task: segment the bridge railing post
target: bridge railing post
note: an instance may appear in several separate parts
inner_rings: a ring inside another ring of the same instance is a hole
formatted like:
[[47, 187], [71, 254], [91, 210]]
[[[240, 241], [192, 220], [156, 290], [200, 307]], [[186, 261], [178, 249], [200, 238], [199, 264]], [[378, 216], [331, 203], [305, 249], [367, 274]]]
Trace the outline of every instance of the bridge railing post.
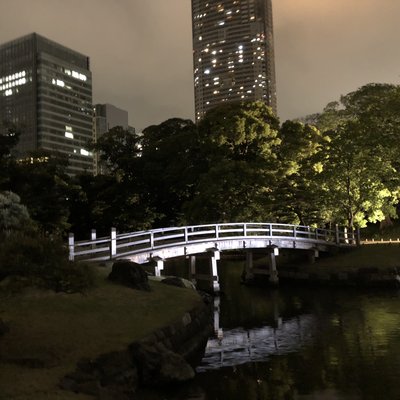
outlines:
[[152, 232], [150, 232], [150, 248], [153, 249], [154, 247], [154, 233]]
[[110, 246], [110, 259], [114, 258], [115, 257], [117, 253], [116, 238], [116, 228], [111, 228]]
[[348, 231], [346, 226], [344, 229], [344, 241], [347, 245], [349, 243], [348, 236]]
[[272, 237], [273, 236], [272, 225], [273, 224], [269, 224], [269, 236]]
[[[91, 240], [92, 242], [96, 241], [97, 236], [96, 229], [92, 229], [91, 232]], [[96, 246], [95, 243], [92, 243], [91, 248], [94, 249], [95, 249]]]
[[215, 238], [217, 238], [218, 240], [219, 236], [219, 225], [215, 225]]
[[247, 235], [247, 225], [245, 222], [243, 225], [243, 236], [246, 237]]
[[74, 261], [74, 235], [73, 233], [69, 233], [68, 243], [69, 249], [69, 261]]
[[188, 228], [186, 227], [184, 227], [184, 242], [187, 243], [188, 243]]
[[338, 246], [340, 244], [340, 240], [339, 227], [337, 223], [335, 226], [335, 241]]
[[295, 228], [297, 228], [295, 224], [293, 227], [293, 237], [296, 241], [297, 233], [297, 229]]

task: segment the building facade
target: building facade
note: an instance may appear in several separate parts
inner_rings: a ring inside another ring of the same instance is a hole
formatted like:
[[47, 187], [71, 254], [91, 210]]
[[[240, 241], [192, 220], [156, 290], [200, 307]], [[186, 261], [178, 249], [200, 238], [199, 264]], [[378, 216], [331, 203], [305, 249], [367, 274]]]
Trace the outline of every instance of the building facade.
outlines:
[[[95, 104], [94, 109], [93, 138], [94, 142], [105, 133], [114, 127], [119, 126], [133, 134], [135, 131], [134, 127], [129, 126], [128, 119], [128, 112], [115, 106], [111, 104]], [[94, 156], [94, 175], [107, 173], [107, 167], [101, 163], [100, 158], [97, 152]]]
[[92, 80], [88, 57], [34, 33], [6, 43], [0, 46], [0, 120], [4, 125], [13, 124], [21, 133], [19, 142], [16, 148], [16, 152], [19, 157], [24, 157], [28, 152], [43, 149], [66, 156], [69, 160], [68, 173], [72, 175], [83, 172], [93, 173], [93, 155], [87, 148], [87, 143], [92, 139], [93, 123], [92, 98]]
[[223, 102], [238, 101], [264, 101], [276, 114], [277, 109], [273, 33], [272, 5], [270, 0], [192, 0], [192, 20], [194, 71], [195, 113], [196, 121], [200, 120], [207, 111]]

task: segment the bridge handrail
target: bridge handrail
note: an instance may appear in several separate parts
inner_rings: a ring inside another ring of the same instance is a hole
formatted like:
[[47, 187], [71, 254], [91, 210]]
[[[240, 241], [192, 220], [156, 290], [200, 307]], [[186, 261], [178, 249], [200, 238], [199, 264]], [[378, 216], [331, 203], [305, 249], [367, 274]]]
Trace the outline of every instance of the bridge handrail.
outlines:
[[[335, 227], [335, 229], [318, 228], [300, 225], [276, 223], [244, 222], [246, 223], [231, 223], [209, 224], [161, 228], [150, 230], [117, 234], [114, 227], [110, 236], [92, 240], [74, 241], [74, 236], [70, 233], [69, 244], [69, 255], [71, 260], [77, 258], [88, 258], [94, 260], [102, 260], [150, 251], [175, 246], [181, 246], [206, 242], [215, 242], [219, 240], [262, 239], [271, 239], [311, 241], [319, 244], [346, 245], [353, 245], [359, 242], [353, 230], [349, 232], [344, 228]], [[100, 253], [104, 255], [97, 257]]]

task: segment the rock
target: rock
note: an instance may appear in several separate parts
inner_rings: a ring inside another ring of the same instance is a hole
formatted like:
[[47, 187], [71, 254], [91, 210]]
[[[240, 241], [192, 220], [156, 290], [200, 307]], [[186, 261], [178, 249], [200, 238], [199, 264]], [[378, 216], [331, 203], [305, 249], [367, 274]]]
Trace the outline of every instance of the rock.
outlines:
[[179, 287], [184, 288], [190, 288], [194, 290], [196, 290], [194, 284], [188, 280], [183, 278], [177, 277], [166, 277], [166, 278], [161, 281], [161, 282], [165, 284]]
[[183, 357], [169, 350], [163, 346], [159, 346], [155, 347], [147, 344], [140, 343], [136, 343], [129, 347], [134, 360], [138, 366], [140, 383], [145, 386], [162, 386], [170, 384], [179, 383], [192, 379], [195, 375], [193, 368], [185, 361]]
[[140, 265], [136, 263], [126, 260], [121, 260], [114, 263], [112, 267], [112, 271], [107, 278], [112, 281], [134, 289], [150, 291], [150, 287], [148, 281], [148, 277], [146, 273]]
[[10, 331], [9, 326], [8, 328], [8, 324], [7, 326], [1, 318], [0, 321], [0, 336], [2, 336]]
[[138, 375], [136, 366], [133, 362], [128, 352], [124, 351], [119, 352], [112, 352], [99, 357], [96, 361], [98, 370], [100, 373], [102, 386], [115, 385], [125, 385], [131, 388], [136, 388], [138, 380]]

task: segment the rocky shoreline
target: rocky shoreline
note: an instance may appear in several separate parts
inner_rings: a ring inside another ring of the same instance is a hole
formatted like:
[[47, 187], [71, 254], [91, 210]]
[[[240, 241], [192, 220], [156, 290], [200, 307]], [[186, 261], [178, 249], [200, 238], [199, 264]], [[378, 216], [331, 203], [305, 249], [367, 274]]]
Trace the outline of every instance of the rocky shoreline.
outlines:
[[148, 387], [159, 388], [176, 384], [192, 379], [195, 375], [194, 368], [201, 360], [209, 337], [213, 329], [211, 320], [212, 304], [206, 297], [201, 305], [184, 314], [178, 321], [157, 330], [145, 338], [129, 345], [124, 351], [112, 352], [101, 355], [94, 360], [83, 359], [77, 365], [76, 370], [68, 374], [61, 380], [60, 385], [62, 389], [93, 396], [102, 400], [116, 399], [120, 400], [131, 399], [136, 390]]

